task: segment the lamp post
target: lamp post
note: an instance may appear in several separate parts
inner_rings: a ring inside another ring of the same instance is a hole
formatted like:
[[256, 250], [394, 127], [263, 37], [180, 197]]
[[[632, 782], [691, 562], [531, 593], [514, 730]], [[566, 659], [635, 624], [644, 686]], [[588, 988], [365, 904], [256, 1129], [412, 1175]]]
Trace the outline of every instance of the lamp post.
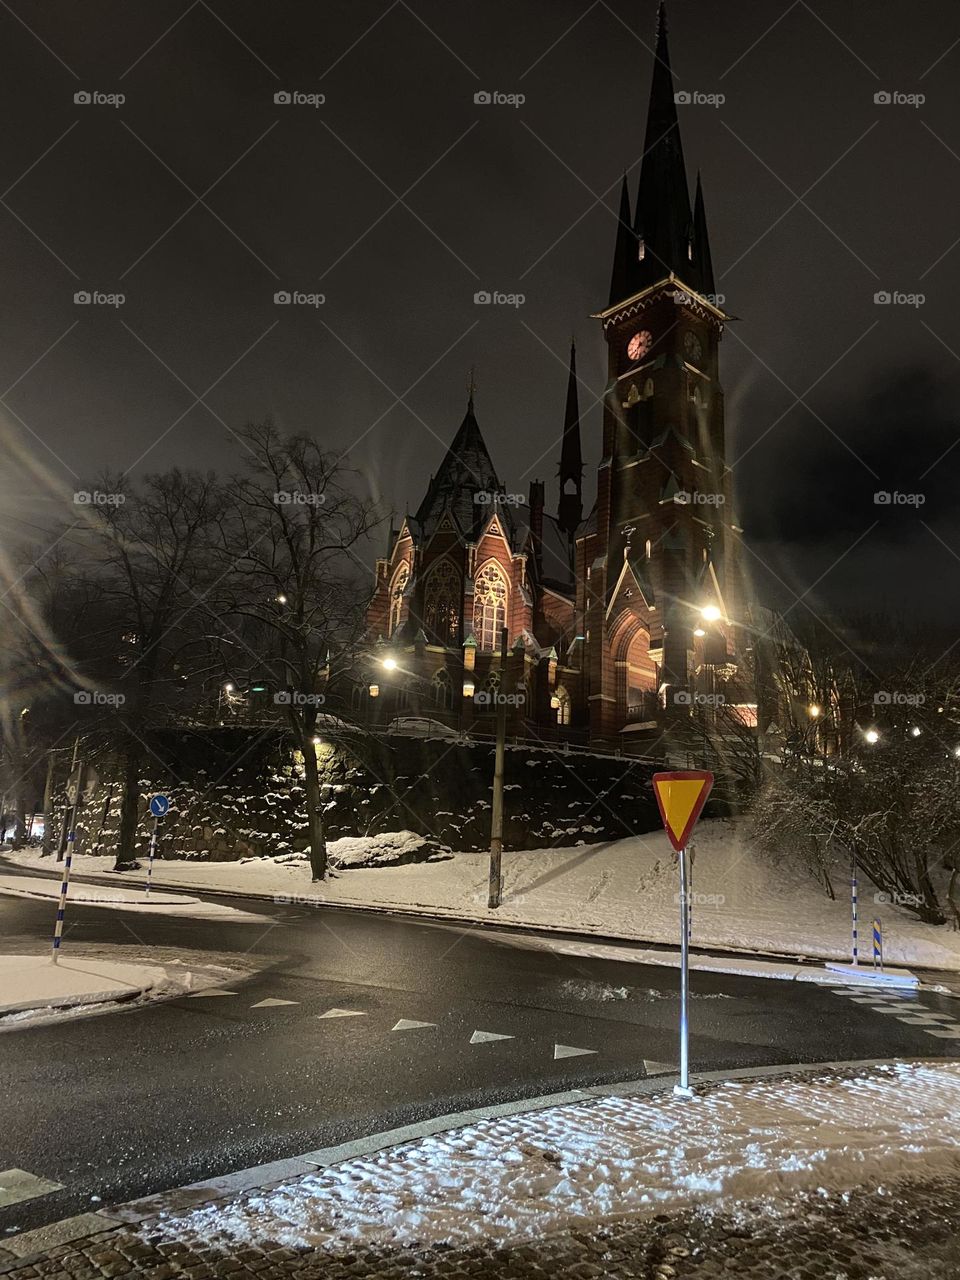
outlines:
[[497, 690], [495, 766], [493, 788], [488, 900], [488, 908], [495, 909], [501, 905], [502, 889], [502, 847], [505, 747], [507, 711], [505, 687], [508, 652], [508, 630], [504, 626], [501, 631], [500, 660], [500, 686]]

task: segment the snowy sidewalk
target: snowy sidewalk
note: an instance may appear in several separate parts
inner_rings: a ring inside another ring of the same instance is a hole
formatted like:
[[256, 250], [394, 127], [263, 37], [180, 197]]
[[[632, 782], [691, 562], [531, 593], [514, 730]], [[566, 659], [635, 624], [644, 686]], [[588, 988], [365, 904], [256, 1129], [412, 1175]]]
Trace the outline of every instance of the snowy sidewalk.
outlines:
[[102, 960], [86, 960], [61, 957], [56, 966], [47, 954], [42, 956], [0, 955], [0, 1015], [26, 1010], [106, 1003], [135, 998], [166, 981], [166, 972], [160, 967]]
[[156, 1199], [77, 1219], [75, 1242], [29, 1255], [30, 1236], [4, 1242], [10, 1253], [4, 1271], [16, 1280], [37, 1276], [287, 1277], [485, 1277], [654, 1277], [658, 1280], [717, 1277], [842, 1277], [846, 1280], [946, 1280], [960, 1269], [955, 1223], [960, 1212], [960, 1063], [912, 1063], [699, 1086], [692, 1102], [671, 1096], [615, 1096], [489, 1120], [202, 1205], [186, 1191], [170, 1193], [164, 1212]]

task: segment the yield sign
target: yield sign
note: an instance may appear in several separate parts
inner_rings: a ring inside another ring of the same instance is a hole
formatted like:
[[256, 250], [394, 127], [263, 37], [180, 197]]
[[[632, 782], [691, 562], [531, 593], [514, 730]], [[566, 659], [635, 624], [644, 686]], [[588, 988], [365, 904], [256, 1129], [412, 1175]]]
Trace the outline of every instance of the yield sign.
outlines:
[[678, 852], [685, 847], [712, 788], [714, 777], [710, 771], [677, 771], [653, 774], [653, 786], [665, 830], [672, 845]]

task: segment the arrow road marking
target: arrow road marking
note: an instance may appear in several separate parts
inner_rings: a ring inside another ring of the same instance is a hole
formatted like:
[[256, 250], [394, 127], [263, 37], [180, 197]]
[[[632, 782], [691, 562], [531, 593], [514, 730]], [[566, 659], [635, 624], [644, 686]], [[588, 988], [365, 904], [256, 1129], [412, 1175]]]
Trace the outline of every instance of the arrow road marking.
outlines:
[[471, 1037], [469, 1042], [471, 1045], [515, 1038], [513, 1036], [483, 1031], [475, 1030]]
[[201, 998], [227, 996], [233, 996], [238, 993], [222, 989], [208, 989], [188, 994], [188, 998]]
[[333, 1007], [323, 1014], [317, 1016], [320, 1019], [324, 1019], [348, 1017], [361, 1016], [367, 1016], [361, 1011], [357, 1011]]
[[580, 1048], [559, 1044], [555, 1044], [554, 1051], [554, 1060], [576, 1056], [596, 1054], [599, 1051], [588, 1049]]
[[267, 998], [251, 1006], [251, 1008], [270, 1007], [299, 1004], [299, 1002], [283, 999], [271, 998]]
[[647, 1077], [662, 1074], [677, 1074], [678, 1068], [671, 1064], [656, 1061], [644, 1060], [644, 1066]]
[[402, 1031], [435, 1027], [436, 1023], [402, 1019], [390, 1030], [395, 1031]]

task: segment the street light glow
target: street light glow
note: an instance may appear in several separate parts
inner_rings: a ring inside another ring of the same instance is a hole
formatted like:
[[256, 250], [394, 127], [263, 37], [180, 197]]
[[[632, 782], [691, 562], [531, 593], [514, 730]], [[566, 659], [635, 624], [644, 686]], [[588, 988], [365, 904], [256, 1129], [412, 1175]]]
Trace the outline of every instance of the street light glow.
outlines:
[[877, 743], [879, 739], [879, 734], [877, 730], [873, 728], [866, 730], [864, 735], [865, 739], [868, 744], [873, 745]]
[[705, 636], [706, 632], [703, 628], [698, 626], [694, 629], [693, 634], [696, 637], [701, 638]]
[[719, 607], [713, 604], [708, 604], [701, 609], [701, 615], [706, 621], [713, 622], [718, 621], [722, 616]]
[[383, 658], [382, 666], [387, 670], [394, 670], [397, 666], [397, 660], [392, 657]]
[[910, 730], [911, 736], [915, 737], [919, 737], [921, 733], [921, 729], [917, 726], [913, 726]]
[[811, 704], [808, 709], [809, 716], [815, 719], [819, 717], [821, 710], [817, 704]]
[[234, 692], [235, 687], [232, 682], [226, 682], [223, 687], [225, 692], [229, 694], [230, 693]]
[[275, 597], [277, 604], [283, 605], [287, 603], [287, 598], [285, 594], [280, 593]]

